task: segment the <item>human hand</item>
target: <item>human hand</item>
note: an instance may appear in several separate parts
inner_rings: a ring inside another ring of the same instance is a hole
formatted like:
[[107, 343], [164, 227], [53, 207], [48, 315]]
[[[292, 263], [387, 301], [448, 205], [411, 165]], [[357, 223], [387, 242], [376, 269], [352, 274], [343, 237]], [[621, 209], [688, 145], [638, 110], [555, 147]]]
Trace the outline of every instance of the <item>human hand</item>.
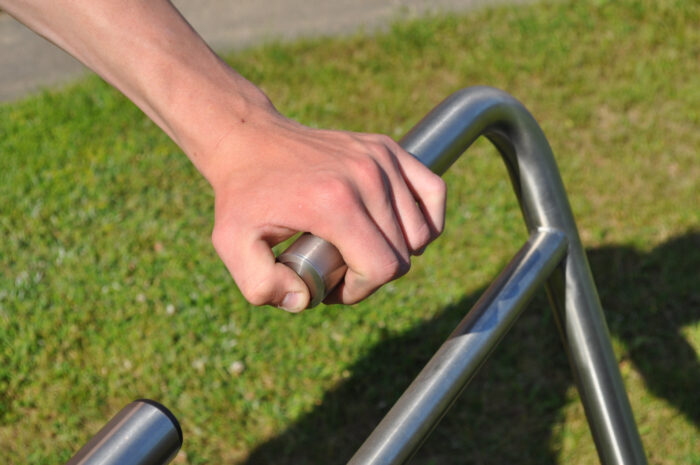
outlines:
[[365, 298], [385, 283], [406, 273], [410, 266], [410, 256], [419, 254], [444, 228], [445, 183], [387, 136], [311, 129], [289, 120], [271, 110], [236, 125], [216, 147], [216, 174], [208, 176], [216, 192], [214, 245], [247, 300], [256, 305], [271, 304], [292, 311], [300, 311], [308, 305], [309, 295], [305, 284], [292, 270], [275, 261], [270, 248], [300, 231], [308, 231], [336, 245], [348, 266], [345, 279], [327, 299], [326, 303], [355, 303]]

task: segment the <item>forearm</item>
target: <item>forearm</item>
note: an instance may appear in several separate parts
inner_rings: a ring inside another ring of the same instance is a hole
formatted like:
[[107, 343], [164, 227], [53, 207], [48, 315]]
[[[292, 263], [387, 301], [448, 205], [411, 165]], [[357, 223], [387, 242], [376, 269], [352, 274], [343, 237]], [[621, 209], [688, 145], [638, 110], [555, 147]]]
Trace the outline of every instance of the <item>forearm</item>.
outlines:
[[230, 126], [243, 120], [250, 120], [249, 115], [261, 109], [269, 111], [272, 106], [262, 92], [220, 60], [168, 0], [0, 0], [0, 7], [77, 58], [121, 91], [138, 106], [170, 136], [188, 155], [200, 171], [211, 181], [213, 167], [207, 158], [214, 152], [213, 147], [224, 137], [235, 129]]
[[290, 269], [276, 261], [270, 248], [300, 231], [308, 231], [335, 244], [349, 267], [343, 282], [329, 299], [336, 302], [355, 303], [372, 293], [377, 287], [407, 272], [411, 255], [418, 253], [443, 230], [445, 191], [443, 182], [387, 136], [309, 129], [278, 114], [265, 95], [219, 59], [167, 0], [0, 0], [0, 7], [75, 56], [123, 92], [176, 141], [215, 189], [214, 246], [248, 300], [256, 305], [273, 304], [296, 312], [306, 306], [309, 296], [304, 282]]

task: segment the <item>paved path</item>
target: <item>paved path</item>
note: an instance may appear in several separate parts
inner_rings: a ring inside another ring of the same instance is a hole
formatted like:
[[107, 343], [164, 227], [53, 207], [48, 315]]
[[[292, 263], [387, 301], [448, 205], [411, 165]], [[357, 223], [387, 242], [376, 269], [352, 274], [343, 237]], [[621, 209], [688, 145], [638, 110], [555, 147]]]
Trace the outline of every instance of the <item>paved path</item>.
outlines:
[[[364, 28], [371, 30], [380, 28], [399, 18], [414, 16], [430, 11], [463, 11], [495, 2], [486, 0], [328, 0], [324, 1], [296, 0], [172, 0], [176, 5], [215, 50], [230, 50], [272, 39], [287, 39], [303, 36], [345, 34]], [[43, 88], [69, 82], [86, 73], [86, 69], [71, 57], [24, 27], [6, 14], [1, 14], [0, 19], [0, 102], [13, 100]]]

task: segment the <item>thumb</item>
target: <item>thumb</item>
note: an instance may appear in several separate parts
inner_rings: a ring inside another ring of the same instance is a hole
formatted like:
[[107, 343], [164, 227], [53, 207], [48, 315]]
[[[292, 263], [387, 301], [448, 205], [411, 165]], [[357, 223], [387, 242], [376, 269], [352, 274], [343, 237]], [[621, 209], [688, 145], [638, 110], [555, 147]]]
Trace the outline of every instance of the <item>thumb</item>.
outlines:
[[228, 240], [221, 238], [221, 234], [214, 233], [213, 238], [214, 246], [245, 298], [252, 304], [257, 306], [270, 305], [295, 313], [299, 312], [306, 308], [310, 298], [307, 286], [297, 274], [290, 268], [276, 261], [273, 253], [268, 243], [264, 240], [259, 238], [248, 241], [235, 241], [229, 236]]

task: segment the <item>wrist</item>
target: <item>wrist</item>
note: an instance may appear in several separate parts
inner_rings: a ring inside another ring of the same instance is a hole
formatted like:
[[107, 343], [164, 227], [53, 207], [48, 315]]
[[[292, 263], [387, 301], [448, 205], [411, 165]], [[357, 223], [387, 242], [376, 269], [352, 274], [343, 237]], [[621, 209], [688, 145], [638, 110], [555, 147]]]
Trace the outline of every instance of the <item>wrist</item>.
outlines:
[[221, 161], [217, 155], [219, 147], [223, 141], [239, 135], [250, 124], [262, 124], [263, 120], [280, 116], [264, 93], [217, 58], [215, 63], [209, 64], [206, 68], [184, 69], [167, 77], [168, 81], [153, 92], [154, 98], [153, 108], [161, 121], [160, 125], [181, 148], [204, 176], [211, 182], [217, 164]]
[[[135, 70], [134, 75], [138, 76], [135, 102], [160, 126], [187, 155], [196, 167], [213, 186], [218, 174], [236, 164], [236, 152], [245, 152], [245, 134], [251, 132], [248, 127], [266, 125], [270, 121], [282, 118], [265, 94], [261, 90], [230, 67], [203, 43], [199, 41], [199, 46], [193, 51], [169, 50], [159, 51], [156, 56], [144, 63], [143, 68]], [[227, 151], [227, 158], [218, 155], [223, 140], [241, 150]]]

